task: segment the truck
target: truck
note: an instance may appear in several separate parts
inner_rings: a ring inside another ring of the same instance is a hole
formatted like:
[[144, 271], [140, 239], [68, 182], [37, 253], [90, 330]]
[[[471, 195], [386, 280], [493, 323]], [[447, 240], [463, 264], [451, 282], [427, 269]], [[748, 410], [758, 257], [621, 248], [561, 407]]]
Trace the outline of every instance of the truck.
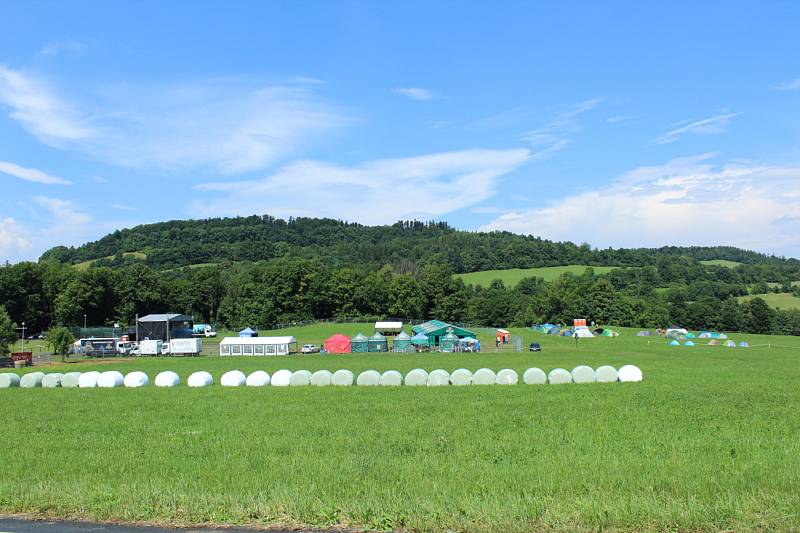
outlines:
[[168, 354], [173, 355], [199, 355], [202, 351], [202, 341], [198, 338], [191, 338], [189, 339], [171, 339], [168, 345]]
[[139, 351], [140, 355], [146, 355], [157, 356], [162, 354], [162, 349], [163, 344], [161, 340], [142, 340], [139, 344]]
[[217, 333], [213, 331], [212, 325], [206, 324], [194, 324], [192, 334], [196, 337], [216, 337]]

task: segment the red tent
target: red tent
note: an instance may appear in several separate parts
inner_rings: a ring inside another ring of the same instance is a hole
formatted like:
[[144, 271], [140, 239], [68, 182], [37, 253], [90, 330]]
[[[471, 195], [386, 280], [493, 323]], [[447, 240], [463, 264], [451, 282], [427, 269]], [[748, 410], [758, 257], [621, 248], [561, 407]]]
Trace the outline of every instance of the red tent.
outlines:
[[325, 350], [329, 353], [351, 353], [351, 343], [350, 338], [342, 334], [334, 334], [325, 341]]

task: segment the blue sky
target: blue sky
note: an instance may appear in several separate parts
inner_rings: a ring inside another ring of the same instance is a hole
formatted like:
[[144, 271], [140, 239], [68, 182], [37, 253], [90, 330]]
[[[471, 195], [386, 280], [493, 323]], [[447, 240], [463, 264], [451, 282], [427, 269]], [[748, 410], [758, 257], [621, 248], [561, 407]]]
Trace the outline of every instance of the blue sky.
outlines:
[[336, 217], [375, 225], [410, 218], [447, 220], [458, 228], [506, 230], [596, 246], [731, 245], [800, 258], [800, 3], [794, 2], [250, 2], [19, 2], [3, 2], [0, 22], [0, 260], [34, 259], [51, 245], [80, 244], [118, 228], [171, 219], [256, 214]]

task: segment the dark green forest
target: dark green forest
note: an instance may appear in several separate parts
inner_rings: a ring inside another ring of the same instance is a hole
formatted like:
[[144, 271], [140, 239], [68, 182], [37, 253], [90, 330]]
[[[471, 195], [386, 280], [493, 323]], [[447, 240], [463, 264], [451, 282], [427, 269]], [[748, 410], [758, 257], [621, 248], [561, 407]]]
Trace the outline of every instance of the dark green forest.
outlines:
[[[90, 325], [131, 324], [135, 316], [158, 312], [184, 312], [220, 328], [267, 327], [271, 325], [318, 318], [356, 318], [360, 317], [431, 318], [496, 326], [523, 326], [544, 321], [567, 322], [578, 316], [600, 323], [651, 328], [674, 323], [688, 328], [800, 335], [800, 311], [770, 309], [761, 298], [738, 304], [737, 296], [772, 291], [797, 292], [790, 282], [800, 280], [800, 260], [773, 257], [729, 247], [670, 247], [655, 249], [593, 249], [587, 245], [555, 242], [503, 232], [481, 233], [458, 231], [442, 223], [402, 222], [389, 226], [370, 227], [324, 219], [296, 219], [285, 221], [268, 217], [165, 222], [120, 231], [78, 248], [51, 248], [37, 263], [27, 262], [0, 268], [0, 303], [17, 323], [25, 321], [30, 331], [43, 331], [54, 325], [80, 325], [85, 314]], [[581, 275], [566, 274], [551, 282], [529, 277], [511, 289], [496, 281], [486, 288], [467, 286], [452, 273], [501, 268], [552, 266], [565, 264], [610, 265], [624, 267], [599, 276], [590, 267]], [[701, 260], [723, 259], [743, 263], [734, 268], [702, 264]], [[147, 259], [125, 256], [126, 252], [143, 252]], [[93, 260], [89, 267], [74, 264]]]

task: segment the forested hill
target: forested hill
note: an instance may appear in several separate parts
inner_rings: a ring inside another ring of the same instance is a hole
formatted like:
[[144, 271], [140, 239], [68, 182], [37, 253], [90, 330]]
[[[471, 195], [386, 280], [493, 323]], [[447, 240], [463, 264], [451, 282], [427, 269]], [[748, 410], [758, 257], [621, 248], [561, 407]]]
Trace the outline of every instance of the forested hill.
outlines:
[[502, 232], [481, 233], [456, 230], [441, 222], [406, 221], [387, 226], [366, 226], [329, 219], [300, 218], [284, 220], [266, 216], [171, 221], [145, 225], [113, 232], [97, 241], [77, 247], [56, 247], [44, 253], [40, 260], [72, 264], [94, 261], [96, 265], [143, 261], [155, 269], [170, 269], [183, 266], [234, 261], [265, 261], [282, 257], [319, 259], [334, 267], [348, 266], [375, 267], [389, 265], [446, 263], [457, 273], [491, 269], [524, 268], [573, 264], [624, 266], [652, 265], [661, 257], [683, 256], [698, 260], [728, 260], [753, 265], [784, 260], [727, 246], [707, 247], [666, 247], [655, 249], [614, 249], [594, 250], [588, 245], [578, 245], [568, 242], [554, 242], [535, 237]]

